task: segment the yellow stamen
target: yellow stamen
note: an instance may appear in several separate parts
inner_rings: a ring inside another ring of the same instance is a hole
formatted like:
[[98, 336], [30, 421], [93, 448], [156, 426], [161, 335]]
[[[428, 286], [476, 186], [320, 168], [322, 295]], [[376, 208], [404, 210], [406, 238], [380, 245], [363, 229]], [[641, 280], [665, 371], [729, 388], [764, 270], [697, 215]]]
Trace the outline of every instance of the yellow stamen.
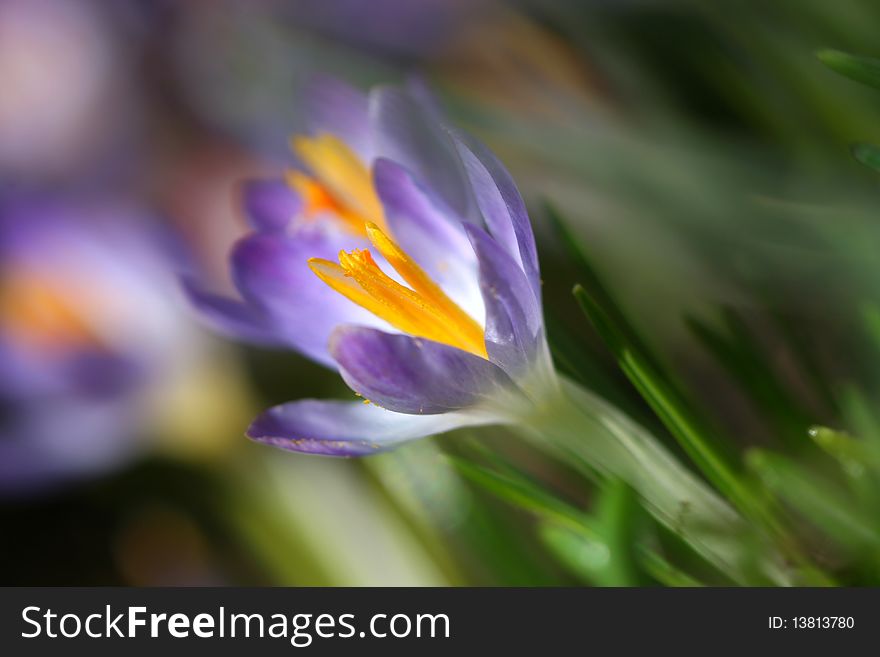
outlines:
[[346, 221], [357, 220], [361, 223], [372, 222], [384, 227], [384, 217], [381, 203], [373, 187], [370, 171], [350, 148], [335, 136], [324, 133], [315, 137], [295, 136], [291, 142], [293, 150], [314, 175], [315, 180], [335, 203], [347, 216], [343, 217]]
[[304, 204], [303, 213], [309, 217], [324, 211], [337, 211], [341, 208], [326, 189], [315, 180], [303, 172], [295, 170], [288, 170], [285, 175], [288, 184], [302, 199]]
[[366, 236], [364, 218], [341, 205], [321, 183], [306, 174], [296, 170], [288, 170], [285, 175], [287, 183], [303, 199], [304, 205], [302, 213], [306, 219], [311, 219], [322, 213], [328, 213], [340, 219], [346, 229], [360, 236]]
[[373, 243], [395, 269], [414, 289], [409, 288], [393, 280], [380, 269], [368, 251], [339, 252], [340, 264], [316, 258], [310, 260], [309, 265], [318, 277], [331, 287], [362, 307], [406, 333], [448, 344], [483, 357], [487, 357], [483, 332], [481, 326], [451, 300], [409, 256], [374, 224], [367, 224], [367, 233]]
[[459, 315], [465, 320], [474, 321], [462, 311], [442, 290], [415, 261], [384, 233], [379, 227], [372, 223], [368, 223], [365, 228], [367, 235], [371, 242], [390, 264], [414, 290], [446, 312], [453, 315]]

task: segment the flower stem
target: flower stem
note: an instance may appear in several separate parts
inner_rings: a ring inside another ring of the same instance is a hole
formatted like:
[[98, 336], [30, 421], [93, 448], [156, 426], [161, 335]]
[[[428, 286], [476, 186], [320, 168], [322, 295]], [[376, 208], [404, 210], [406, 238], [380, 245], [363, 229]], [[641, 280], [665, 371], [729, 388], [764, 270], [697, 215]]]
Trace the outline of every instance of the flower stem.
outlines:
[[548, 400], [526, 422], [516, 425], [516, 430], [532, 442], [573, 463], [589, 475], [621, 479], [637, 491], [645, 507], [656, 519], [683, 538], [704, 558], [736, 581], [743, 584], [792, 584], [792, 576], [773, 546], [765, 545], [762, 538], [739, 513], [670, 454], [650, 433], [609, 404], [570, 381], [563, 379], [559, 395]]

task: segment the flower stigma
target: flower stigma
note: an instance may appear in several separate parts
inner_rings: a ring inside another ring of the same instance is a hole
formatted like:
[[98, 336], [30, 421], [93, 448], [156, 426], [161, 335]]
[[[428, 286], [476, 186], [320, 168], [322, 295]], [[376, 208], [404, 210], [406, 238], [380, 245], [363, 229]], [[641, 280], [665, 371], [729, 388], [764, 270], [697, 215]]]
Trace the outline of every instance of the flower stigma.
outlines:
[[373, 187], [370, 171], [356, 154], [342, 141], [333, 135], [322, 133], [315, 137], [295, 136], [291, 141], [292, 149], [313, 175], [294, 170], [288, 172], [286, 177], [288, 184], [304, 199], [306, 216], [311, 217], [323, 212], [330, 212], [339, 218], [346, 229], [361, 236], [365, 235], [365, 223], [370, 222], [385, 227], [384, 216], [381, 204]]

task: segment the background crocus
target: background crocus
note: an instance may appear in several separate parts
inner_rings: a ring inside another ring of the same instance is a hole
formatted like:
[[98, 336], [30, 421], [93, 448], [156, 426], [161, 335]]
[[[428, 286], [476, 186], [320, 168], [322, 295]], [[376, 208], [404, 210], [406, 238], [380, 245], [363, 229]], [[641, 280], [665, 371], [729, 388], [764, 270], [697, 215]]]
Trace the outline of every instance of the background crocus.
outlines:
[[168, 384], [172, 372], [185, 370], [195, 333], [177, 306], [161, 239], [141, 214], [122, 204], [42, 199], [36, 200], [6, 199], [0, 206], [0, 354], [0, 395], [4, 411], [0, 428], [0, 492], [22, 492], [104, 470], [125, 460], [138, 451], [149, 411], [150, 393], [158, 383]]

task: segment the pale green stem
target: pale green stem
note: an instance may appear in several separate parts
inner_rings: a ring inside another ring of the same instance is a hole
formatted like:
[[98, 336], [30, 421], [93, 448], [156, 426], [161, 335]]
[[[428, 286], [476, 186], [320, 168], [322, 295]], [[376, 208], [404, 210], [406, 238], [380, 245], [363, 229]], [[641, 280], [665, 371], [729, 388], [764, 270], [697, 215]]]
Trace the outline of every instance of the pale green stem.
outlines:
[[515, 430], [541, 448], [571, 460], [573, 457], [584, 470], [625, 481], [639, 494], [646, 509], [659, 521], [686, 541], [696, 552], [740, 584], [766, 583], [791, 584], [791, 576], [781, 567], [781, 559], [766, 556], [768, 545], [758, 546], [759, 539], [747, 522], [710, 487], [681, 464], [654, 436], [611, 405], [572, 382], [563, 379], [557, 392], [537, 405], [533, 413], [514, 426]]

